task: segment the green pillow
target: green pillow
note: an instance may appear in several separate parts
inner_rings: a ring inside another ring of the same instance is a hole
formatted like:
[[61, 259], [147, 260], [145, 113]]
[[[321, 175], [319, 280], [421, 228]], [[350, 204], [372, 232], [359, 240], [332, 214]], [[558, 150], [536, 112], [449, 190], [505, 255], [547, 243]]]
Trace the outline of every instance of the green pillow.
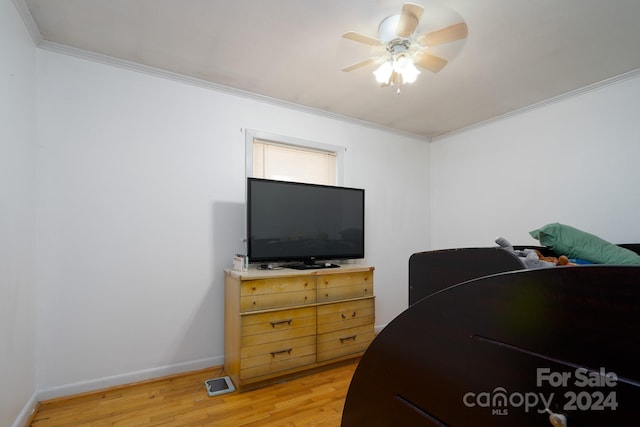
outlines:
[[633, 265], [640, 265], [640, 256], [634, 252], [606, 241], [596, 236], [566, 225], [558, 223], [552, 223], [530, 232], [531, 236], [539, 241], [541, 245], [549, 248], [557, 255], [565, 255], [569, 258], [580, 259], [600, 264]]

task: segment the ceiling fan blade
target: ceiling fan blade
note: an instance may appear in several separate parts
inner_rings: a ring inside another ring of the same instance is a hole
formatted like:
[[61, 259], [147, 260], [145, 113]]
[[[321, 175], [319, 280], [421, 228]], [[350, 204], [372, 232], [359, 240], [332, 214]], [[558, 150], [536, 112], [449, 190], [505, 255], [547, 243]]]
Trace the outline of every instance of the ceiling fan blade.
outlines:
[[356, 63], [342, 69], [342, 71], [347, 72], [351, 71], [358, 68], [368, 65], [372, 63], [376, 62], [377, 58], [369, 58], [369, 59]]
[[374, 46], [379, 46], [384, 44], [382, 41], [353, 31], [345, 32], [342, 37], [354, 41]]
[[415, 4], [409, 3], [405, 3], [403, 6], [396, 32], [399, 37], [405, 38], [409, 38], [416, 28], [419, 22], [424, 10], [422, 6]]
[[413, 57], [414, 64], [419, 67], [435, 73], [439, 72], [446, 64], [447, 66], [448, 61], [444, 59], [434, 55], [424, 52], [420, 52]]
[[418, 38], [419, 45], [431, 47], [447, 43], [466, 38], [468, 34], [468, 29], [466, 23], [462, 22], [442, 29], [431, 32]]

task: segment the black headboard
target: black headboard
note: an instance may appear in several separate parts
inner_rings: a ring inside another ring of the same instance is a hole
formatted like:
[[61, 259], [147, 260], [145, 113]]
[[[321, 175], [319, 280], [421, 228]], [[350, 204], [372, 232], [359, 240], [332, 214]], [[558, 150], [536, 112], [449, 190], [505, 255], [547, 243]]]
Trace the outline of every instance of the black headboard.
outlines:
[[[413, 254], [409, 260], [409, 305], [411, 306], [425, 297], [458, 283], [488, 275], [523, 269], [523, 265], [516, 255], [498, 247], [482, 247], [480, 248], [468, 248], [450, 249], [420, 252]], [[640, 244], [618, 244], [622, 247], [640, 254]], [[539, 249], [544, 255], [555, 256], [549, 249], [537, 246], [527, 246], [526, 248]], [[524, 249], [524, 246], [515, 246], [514, 249]]]
[[427, 296], [455, 284], [491, 274], [523, 269], [522, 262], [512, 253], [497, 247], [487, 247], [485, 248], [470, 248], [429, 251], [416, 253], [411, 256], [409, 262], [409, 302], [410, 306]]

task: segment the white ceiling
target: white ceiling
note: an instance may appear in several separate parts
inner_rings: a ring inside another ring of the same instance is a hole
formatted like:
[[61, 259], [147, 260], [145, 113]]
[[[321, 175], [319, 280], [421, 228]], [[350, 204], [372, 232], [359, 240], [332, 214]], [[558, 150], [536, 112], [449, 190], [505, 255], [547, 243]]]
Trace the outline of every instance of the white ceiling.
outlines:
[[387, 16], [399, 13], [404, 2], [399, 0], [25, 0], [46, 46], [65, 46], [136, 63], [224, 86], [344, 116], [428, 138], [432, 138], [566, 94], [640, 69], [640, 0], [414, 0], [426, 8], [417, 32], [424, 33], [464, 20], [468, 24], [469, 35], [466, 40], [435, 48], [433, 52], [451, 61], [437, 75], [424, 70], [414, 84], [403, 86], [399, 95], [391, 88], [380, 88], [371, 73], [375, 65], [345, 73], [340, 69], [376, 54], [375, 48], [341, 38], [344, 32], [352, 30], [377, 38], [377, 25]]

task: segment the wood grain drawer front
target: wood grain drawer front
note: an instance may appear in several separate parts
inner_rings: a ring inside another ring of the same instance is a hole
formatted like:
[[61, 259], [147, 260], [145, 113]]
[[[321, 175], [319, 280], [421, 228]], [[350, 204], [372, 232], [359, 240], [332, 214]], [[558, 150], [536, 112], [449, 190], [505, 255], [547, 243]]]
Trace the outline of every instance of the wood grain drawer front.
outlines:
[[322, 305], [318, 307], [318, 333], [320, 334], [366, 325], [374, 324], [375, 320], [375, 315], [374, 298], [326, 305]]
[[320, 362], [340, 357], [363, 352], [365, 351], [375, 336], [373, 324], [346, 329], [344, 329], [329, 333], [319, 334], [317, 344], [317, 361]]
[[316, 281], [315, 277], [286, 277], [284, 278], [263, 279], [244, 281], [241, 284], [240, 297], [240, 310], [243, 312], [261, 310], [291, 306], [312, 304], [316, 302]]
[[247, 314], [242, 316], [241, 321], [241, 348], [286, 340], [306, 336], [314, 336], [317, 331], [316, 307], [307, 307], [297, 309], [283, 310], [265, 313]]
[[373, 296], [373, 274], [371, 271], [357, 272], [345, 274], [330, 274], [317, 277], [317, 301], [321, 302], [338, 301], [336, 300]]
[[315, 362], [316, 358], [316, 337], [313, 335], [242, 348], [241, 353], [240, 379], [249, 379], [311, 364]]

